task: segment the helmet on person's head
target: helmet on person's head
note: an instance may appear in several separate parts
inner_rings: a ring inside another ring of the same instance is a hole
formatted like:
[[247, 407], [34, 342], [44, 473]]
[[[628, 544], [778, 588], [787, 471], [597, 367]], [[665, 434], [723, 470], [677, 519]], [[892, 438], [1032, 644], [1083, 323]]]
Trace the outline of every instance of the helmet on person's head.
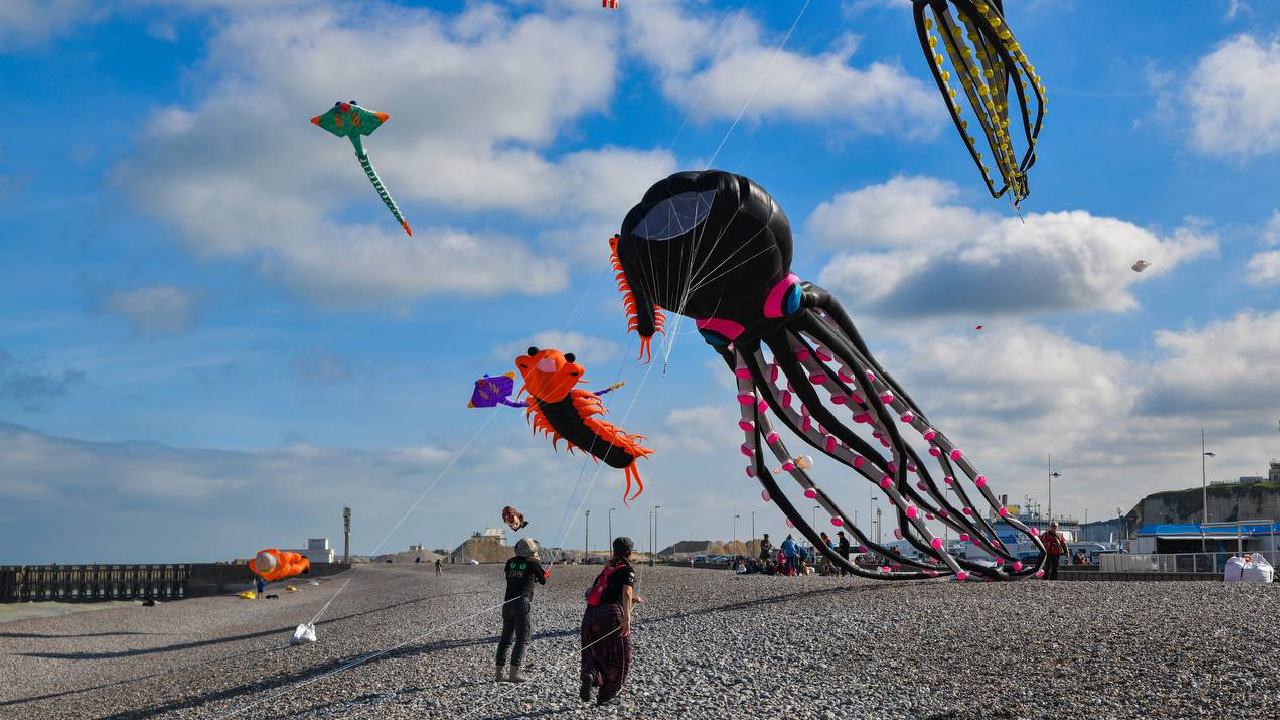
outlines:
[[515, 548], [515, 552], [516, 556], [529, 558], [534, 556], [538, 553], [539, 547], [537, 541], [529, 538], [523, 538], [516, 543]]

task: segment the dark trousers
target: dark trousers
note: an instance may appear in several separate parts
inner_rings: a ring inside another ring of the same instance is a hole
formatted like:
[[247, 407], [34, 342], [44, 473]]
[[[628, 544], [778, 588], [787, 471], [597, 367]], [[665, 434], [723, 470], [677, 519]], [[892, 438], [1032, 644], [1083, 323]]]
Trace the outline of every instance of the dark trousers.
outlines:
[[[849, 561], [849, 552], [842, 550], [839, 553], [843, 560], [847, 562]], [[840, 567], [840, 575], [843, 576], [850, 574], [843, 564]]]
[[1060, 555], [1048, 554], [1046, 558], [1046, 579], [1053, 580], [1058, 579], [1058, 575], [1060, 559]]
[[500, 667], [506, 664], [508, 647], [511, 647], [511, 666], [516, 667], [521, 666], [525, 648], [531, 634], [530, 611], [530, 602], [522, 598], [507, 603], [502, 609], [503, 627], [497, 650], [496, 663]]

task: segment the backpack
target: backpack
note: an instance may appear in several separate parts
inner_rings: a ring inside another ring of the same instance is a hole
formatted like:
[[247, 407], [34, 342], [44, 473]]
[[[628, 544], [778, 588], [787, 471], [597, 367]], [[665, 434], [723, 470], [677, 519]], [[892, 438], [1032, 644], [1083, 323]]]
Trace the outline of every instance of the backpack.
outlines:
[[609, 579], [616, 570], [624, 565], [624, 563], [620, 563], [610, 565], [601, 572], [591, 587], [584, 595], [588, 605], [594, 607], [600, 605], [601, 598], [604, 591], [607, 587]]

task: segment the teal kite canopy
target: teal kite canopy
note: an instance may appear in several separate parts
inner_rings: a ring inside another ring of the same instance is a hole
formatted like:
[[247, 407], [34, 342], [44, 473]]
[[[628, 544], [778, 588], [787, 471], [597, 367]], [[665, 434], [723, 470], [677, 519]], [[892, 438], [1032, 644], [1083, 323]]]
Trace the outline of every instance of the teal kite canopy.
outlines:
[[412, 237], [412, 230], [393, 199], [374, 170], [362, 145], [361, 136], [368, 136], [389, 119], [388, 113], [372, 111], [359, 106], [354, 100], [349, 102], [338, 102], [328, 111], [311, 119], [312, 123], [336, 136], [348, 138], [353, 145], [357, 158], [374, 188], [408, 235]]

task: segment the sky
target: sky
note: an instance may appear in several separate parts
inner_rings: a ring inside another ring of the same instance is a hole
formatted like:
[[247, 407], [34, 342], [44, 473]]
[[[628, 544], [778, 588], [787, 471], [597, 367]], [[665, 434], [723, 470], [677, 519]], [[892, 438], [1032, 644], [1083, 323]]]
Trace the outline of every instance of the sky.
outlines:
[[[353, 508], [352, 552], [448, 546], [498, 523], [502, 505], [518, 506], [543, 544], [581, 547], [587, 536], [603, 549], [608, 527], [647, 546], [649, 514], [659, 505], [659, 541], [714, 539], [786, 534], [782, 516], [744, 475], [732, 377], [687, 323], [667, 333], [652, 364], [639, 363], [608, 265], [606, 241], [650, 184], [678, 170], [713, 166], [754, 178], [782, 204], [795, 234], [794, 272], [827, 287], [847, 307], [878, 358], [1011, 502], [1046, 501], [1049, 454], [1054, 459], [1053, 512], [1097, 520], [1154, 492], [1201, 483], [1200, 430], [1208, 436], [1209, 480], [1263, 474], [1280, 445], [1280, 23], [1255, 0], [1188, 3], [1006, 0], [1006, 18], [1047, 87], [1048, 112], [1021, 217], [986, 192], [927, 73], [906, 0], [623, 0], [615, 11], [586, 0], [429, 3], [213, 0], [11, 0], [0, 6], [0, 79], [13, 123], [0, 148], [0, 563], [174, 562], [228, 559], [325, 536], [340, 547], [342, 506]], [[512, 358], [530, 344], [576, 352], [592, 388], [627, 381], [608, 401], [611, 421], [648, 437], [655, 454], [639, 463], [645, 492], [624, 506], [622, 473], [552, 449], [516, 409], [466, 409], [473, 380], [513, 369]], [[416, 232], [407, 239], [365, 180], [347, 144], [307, 122], [342, 99], [391, 114], [364, 147]], [[868, 483], [819, 461], [819, 483], [864, 519], [873, 502]]]

